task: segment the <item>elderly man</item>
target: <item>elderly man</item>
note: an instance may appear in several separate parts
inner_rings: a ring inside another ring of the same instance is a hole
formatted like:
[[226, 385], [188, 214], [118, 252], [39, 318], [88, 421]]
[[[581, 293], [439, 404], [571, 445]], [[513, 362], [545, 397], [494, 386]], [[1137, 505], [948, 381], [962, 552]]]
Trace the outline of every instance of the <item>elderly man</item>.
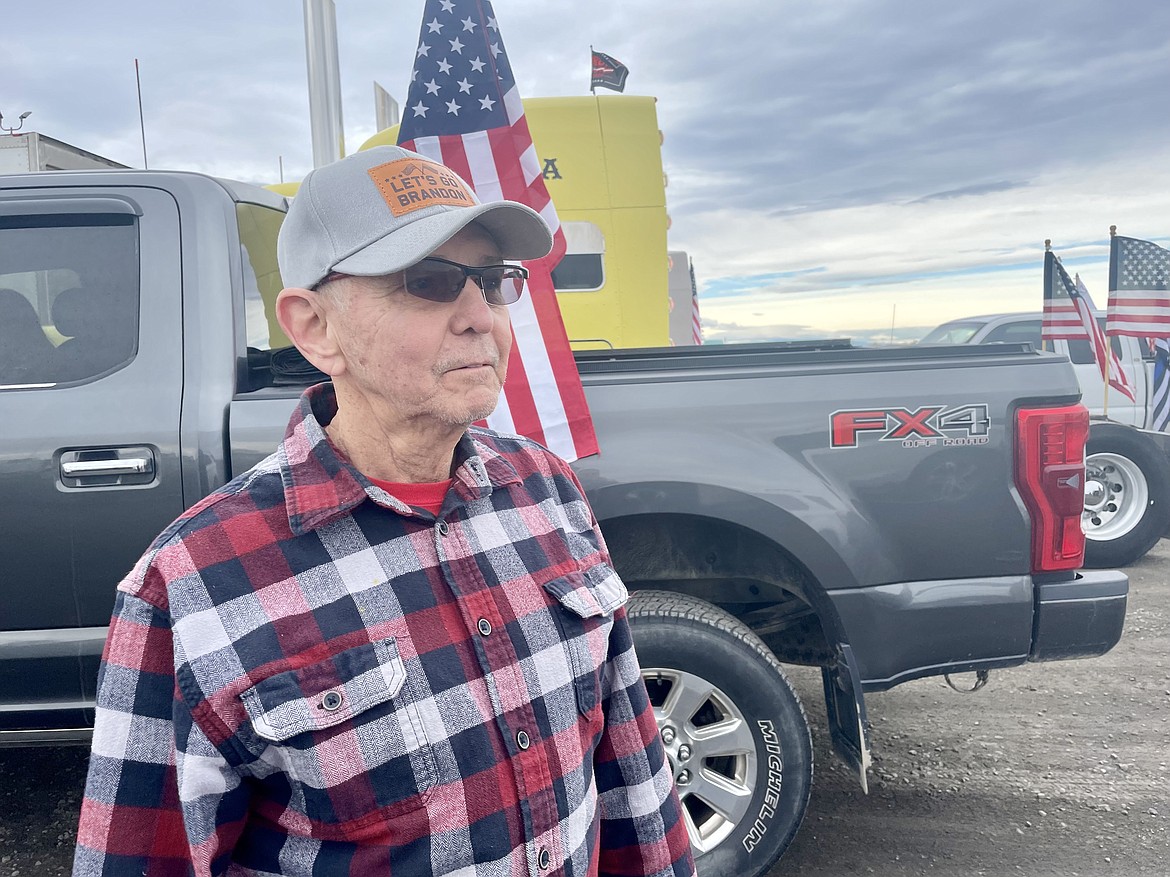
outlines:
[[406, 150], [382, 146], [312, 172], [304, 181], [280, 233], [279, 322], [305, 357], [333, 379], [306, 391], [277, 452], [203, 501], [164, 531], [120, 587], [102, 668], [92, 757], [80, 825], [75, 874], [488, 875], [692, 875], [688, 835], [635, 656], [624, 607], [627, 597], [577, 480], [565, 463], [534, 442], [469, 426], [495, 409], [512, 343], [507, 306], [522, 295], [525, 270], [504, 260], [540, 258], [550, 250], [551, 235], [538, 214], [516, 203], [481, 204], [457, 174]]

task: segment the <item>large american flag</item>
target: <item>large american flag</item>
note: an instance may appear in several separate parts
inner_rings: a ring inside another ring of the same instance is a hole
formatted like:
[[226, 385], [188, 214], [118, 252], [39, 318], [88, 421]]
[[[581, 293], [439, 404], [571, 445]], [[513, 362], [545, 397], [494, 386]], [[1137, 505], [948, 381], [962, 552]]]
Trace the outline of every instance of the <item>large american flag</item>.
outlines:
[[1095, 309], [1087, 289], [1078, 277], [1071, 279], [1055, 254], [1050, 250], [1045, 253], [1044, 271], [1045, 275], [1044, 308], [1042, 326], [1042, 340], [1087, 340], [1104, 380], [1132, 401], [1136, 401], [1134, 391], [1121, 361], [1107, 339], [1095, 317]]
[[1170, 251], [1149, 241], [1115, 235], [1111, 237], [1109, 284], [1110, 288], [1106, 329], [1106, 334], [1161, 338], [1170, 338]]
[[550, 272], [565, 254], [565, 240], [552, 200], [548, 194], [496, 18], [489, 0], [427, 0], [398, 142], [453, 169], [470, 184], [483, 202], [507, 199], [523, 203], [540, 212], [554, 233], [553, 251], [546, 258], [525, 263], [530, 272], [527, 294], [509, 308], [514, 341], [503, 399], [487, 422], [492, 429], [528, 435], [569, 461], [597, 453], [598, 446], [587, 404], [557, 303]]

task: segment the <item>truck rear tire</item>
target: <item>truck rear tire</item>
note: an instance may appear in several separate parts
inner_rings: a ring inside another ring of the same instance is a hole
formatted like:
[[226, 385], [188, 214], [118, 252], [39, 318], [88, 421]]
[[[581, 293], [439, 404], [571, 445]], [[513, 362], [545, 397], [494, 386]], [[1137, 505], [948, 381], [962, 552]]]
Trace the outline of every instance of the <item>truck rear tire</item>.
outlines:
[[1121, 428], [1110, 428], [1092, 433], [1086, 447], [1086, 487], [1085, 508], [1082, 520], [1086, 536], [1085, 568], [1110, 568], [1128, 565], [1145, 555], [1167, 531], [1170, 521], [1170, 465], [1157, 446], [1140, 432]]
[[758, 637], [736, 618], [707, 602], [686, 595], [656, 591], [637, 591], [630, 600], [629, 616], [642, 671], [676, 781], [699, 871], [705, 877], [758, 877], [770, 868], [790, 844], [805, 814], [811, 789], [813, 769], [811, 736], [804, 710], [776, 658]]

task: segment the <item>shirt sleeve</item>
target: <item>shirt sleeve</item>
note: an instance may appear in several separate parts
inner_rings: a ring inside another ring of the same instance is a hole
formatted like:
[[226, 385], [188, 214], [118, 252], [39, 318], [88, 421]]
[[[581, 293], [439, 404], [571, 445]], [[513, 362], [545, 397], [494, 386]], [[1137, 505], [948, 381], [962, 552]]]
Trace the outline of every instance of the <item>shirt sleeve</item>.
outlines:
[[596, 752], [595, 771], [601, 817], [600, 836], [600, 876], [691, 877], [695, 872], [685, 820], [634, 649], [625, 607], [616, 610], [610, 641], [610, 654], [604, 671], [603, 706], [606, 721], [602, 739]]
[[172, 631], [168, 614], [141, 598], [119, 590], [99, 673], [94, 737], [79, 825], [73, 875], [211, 875], [225, 872], [248, 806], [239, 776], [196, 725], [184, 700], [176, 695]]

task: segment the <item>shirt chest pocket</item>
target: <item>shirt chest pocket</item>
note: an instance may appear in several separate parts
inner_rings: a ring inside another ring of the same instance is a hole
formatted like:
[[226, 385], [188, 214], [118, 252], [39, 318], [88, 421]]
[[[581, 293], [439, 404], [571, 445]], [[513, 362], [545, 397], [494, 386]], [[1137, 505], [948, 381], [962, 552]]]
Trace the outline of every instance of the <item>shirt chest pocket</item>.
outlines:
[[558, 603], [554, 612], [568, 656], [579, 711], [586, 716], [600, 705], [601, 693], [601, 673], [607, 659], [610, 635], [615, 610], [627, 602], [629, 593], [615, 570], [604, 564], [599, 564], [579, 573], [574, 573], [545, 583], [544, 588]]
[[353, 647], [314, 664], [273, 675], [240, 694], [253, 731], [261, 744], [260, 760], [285, 773], [296, 791], [303, 794], [307, 816], [319, 824], [352, 824], [407, 812], [424, 806], [436, 782], [435, 757], [418, 706], [419, 686], [410, 679], [400, 651], [402, 640], [388, 639]]

